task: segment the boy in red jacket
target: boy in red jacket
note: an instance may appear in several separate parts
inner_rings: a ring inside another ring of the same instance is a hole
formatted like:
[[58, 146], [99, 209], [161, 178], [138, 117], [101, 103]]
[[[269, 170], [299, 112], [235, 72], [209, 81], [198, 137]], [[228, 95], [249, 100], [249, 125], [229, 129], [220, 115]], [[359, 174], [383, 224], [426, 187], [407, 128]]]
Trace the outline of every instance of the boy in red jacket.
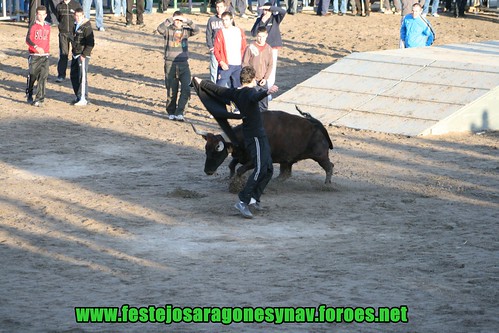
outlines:
[[[29, 50], [29, 58], [28, 56], [29, 69], [26, 92], [27, 102], [38, 107], [42, 106], [45, 98], [45, 86], [49, 71], [49, 55], [50, 35], [51, 27], [49, 23], [45, 22], [47, 11], [45, 6], [39, 6], [36, 10], [36, 15], [35, 22], [29, 27], [26, 40]], [[37, 91], [35, 100], [33, 100], [33, 91], [35, 82], [38, 82], [37, 87]]]

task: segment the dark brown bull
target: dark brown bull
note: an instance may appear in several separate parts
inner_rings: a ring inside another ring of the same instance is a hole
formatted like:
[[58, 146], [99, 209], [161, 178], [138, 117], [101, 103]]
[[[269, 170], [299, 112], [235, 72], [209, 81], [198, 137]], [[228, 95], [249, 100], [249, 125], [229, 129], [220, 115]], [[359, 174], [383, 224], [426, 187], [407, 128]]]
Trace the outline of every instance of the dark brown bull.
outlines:
[[[279, 111], [261, 112], [263, 124], [269, 140], [273, 162], [281, 164], [279, 178], [283, 180], [290, 177], [293, 163], [306, 159], [314, 159], [326, 172], [325, 183], [331, 183], [331, 179], [334, 165], [329, 161], [329, 150], [334, 148], [327, 132], [321, 122], [306, 113], [302, 113], [306, 118]], [[210, 133], [200, 133], [206, 141], [205, 150], [206, 154], [205, 169], [205, 174], [212, 175], [223, 162], [230, 152], [233, 158], [229, 165], [231, 178], [235, 173], [235, 168], [239, 163], [243, 165], [237, 169], [237, 175], [240, 176], [253, 167], [250, 156], [242, 146], [236, 146], [223, 136]], [[232, 127], [239, 141], [243, 142], [242, 126]]]

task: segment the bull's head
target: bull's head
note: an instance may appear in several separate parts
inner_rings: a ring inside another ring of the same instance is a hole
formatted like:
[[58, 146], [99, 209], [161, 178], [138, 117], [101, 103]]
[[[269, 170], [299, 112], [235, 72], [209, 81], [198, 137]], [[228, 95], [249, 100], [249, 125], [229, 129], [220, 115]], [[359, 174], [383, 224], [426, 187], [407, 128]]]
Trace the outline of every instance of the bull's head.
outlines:
[[206, 132], [197, 130], [191, 122], [191, 124], [195, 132], [203, 137], [206, 141], [205, 149], [206, 157], [204, 172], [208, 175], [214, 174], [217, 169], [224, 161], [228, 155], [231, 149], [231, 144], [230, 140], [222, 135], [215, 135], [211, 133]]

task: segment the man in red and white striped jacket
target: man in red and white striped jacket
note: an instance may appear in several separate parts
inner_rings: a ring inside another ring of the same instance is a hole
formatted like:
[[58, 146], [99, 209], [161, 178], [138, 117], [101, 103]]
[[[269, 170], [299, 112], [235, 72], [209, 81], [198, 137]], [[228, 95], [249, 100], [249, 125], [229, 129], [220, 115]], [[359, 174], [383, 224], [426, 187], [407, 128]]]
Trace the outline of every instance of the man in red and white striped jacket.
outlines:
[[[45, 98], [45, 87], [49, 71], [49, 55], [50, 35], [51, 27], [49, 23], [45, 22], [47, 11], [45, 6], [38, 6], [36, 10], [36, 21], [29, 27], [26, 40], [29, 50], [29, 58], [28, 56], [29, 69], [26, 92], [27, 102], [38, 107], [42, 106]], [[33, 101], [33, 93], [35, 82], [37, 82], [37, 90], [35, 99]]]

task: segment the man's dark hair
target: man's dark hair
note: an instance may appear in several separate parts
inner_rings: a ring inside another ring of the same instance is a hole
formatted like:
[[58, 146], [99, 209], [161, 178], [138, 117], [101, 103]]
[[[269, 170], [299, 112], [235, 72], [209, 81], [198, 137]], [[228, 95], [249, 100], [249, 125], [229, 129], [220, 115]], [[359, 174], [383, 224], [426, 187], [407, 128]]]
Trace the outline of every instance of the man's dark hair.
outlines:
[[240, 81], [242, 85], [250, 83], [254, 80], [256, 76], [256, 72], [254, 68], [251, 66], [246, 66], [242, 68], [240, 75]]
[[232, 19], [233, 19], [233, 15], [230, 11], [226, 11], [222, 13], [221, 16], [222, 18], [228, 16]]
[[40, 11], [44, 11], [47, 12], [47, 8], [45, 6], [41, 5], [36, 8], [36, 12]]
[[263, 32], [268, 33], [267, 30], [268, 29], [264, 26], [259, 26], [257, 30], [257, 33]]
[[215, 3], [215, 5], [220, 3], [224, 3], [225, 5], [225, 0], [216, 0]]
[[77, 13], [83, 13], [84, 12], [82, 8], [80, 7], [78, 8], [77, 8], [74, 10], [76, 14]]
[[172, 16], [174, 17], [177, 16], [182, 16], [183, 15], [181, 11], [175, 11]]

